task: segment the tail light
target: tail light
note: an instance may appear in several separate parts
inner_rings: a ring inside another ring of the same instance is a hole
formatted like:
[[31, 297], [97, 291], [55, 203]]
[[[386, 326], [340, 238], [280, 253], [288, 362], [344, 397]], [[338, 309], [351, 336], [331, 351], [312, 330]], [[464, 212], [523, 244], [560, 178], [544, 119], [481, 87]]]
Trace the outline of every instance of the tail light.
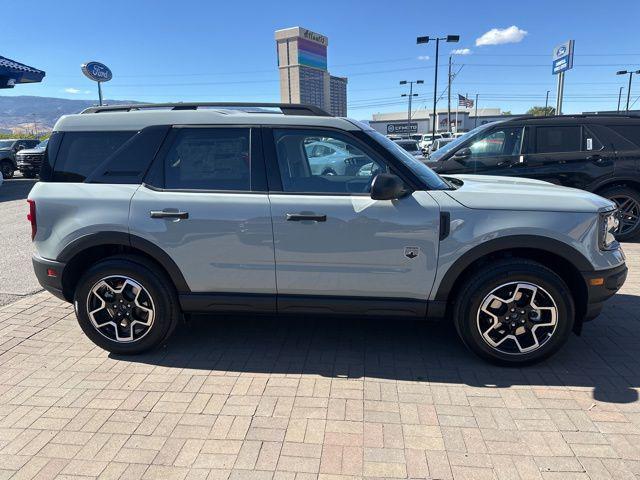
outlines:
[[29, 205], [29, 212], [26, 219], [30, 221], [31, 227], [31, 235], [32, 241], [35, 237], [37, 232], [36, 209], [36, 204], [34, 200], [28, 199], [27, 201]]

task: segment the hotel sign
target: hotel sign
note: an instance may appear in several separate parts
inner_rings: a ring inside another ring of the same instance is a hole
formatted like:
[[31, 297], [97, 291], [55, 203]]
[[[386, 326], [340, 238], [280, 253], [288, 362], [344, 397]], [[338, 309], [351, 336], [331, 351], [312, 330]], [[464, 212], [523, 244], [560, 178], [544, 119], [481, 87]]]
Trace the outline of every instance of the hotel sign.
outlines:
[[325, 46], [328, 44], [328, 38], [322, 35], [306, 29], [301, 28], [301, 30], [300, 28], [302, 38], [303, 38], [307, 39]]

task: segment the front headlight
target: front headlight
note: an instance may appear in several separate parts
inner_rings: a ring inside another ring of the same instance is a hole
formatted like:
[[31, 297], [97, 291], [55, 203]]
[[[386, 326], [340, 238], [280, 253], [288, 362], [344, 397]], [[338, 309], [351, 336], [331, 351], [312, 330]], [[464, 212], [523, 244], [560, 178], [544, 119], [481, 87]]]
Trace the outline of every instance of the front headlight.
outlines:
[[601, 250], [612, 250], [618, 248], [618, 243], [615, 238], [615, 234], [619, 227], [619, 211], [617, 209], [600, 213], [599, 224], [599, 245]]

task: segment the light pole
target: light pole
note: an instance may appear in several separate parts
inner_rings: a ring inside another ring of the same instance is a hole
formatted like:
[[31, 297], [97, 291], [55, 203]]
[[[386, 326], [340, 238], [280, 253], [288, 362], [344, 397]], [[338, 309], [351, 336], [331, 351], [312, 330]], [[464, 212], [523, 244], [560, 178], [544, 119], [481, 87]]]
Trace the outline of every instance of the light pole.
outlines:
[[410, 86], [409, 94], [402, 94], [401, 97], [408, 97], [408, 106], [407, 129], [407, 138], [409, 138], [410, 132], [410, 125], [412, 113], [412, 98], [419, 95], [413, 93], [413, 84], [424, 84], [423, 80], [409, 81], [404, 80], [399, 82], [400, 85], [404, 85], [409, 84]]
[[547, 116], [548, 106], [548, 101], [550, 90], [547, 90], [546, 93], [545, 103], [544, 116]]
[[619, 113], [620, 109], [621, 98], [622, 92], [624, 87], [622, 86], [620, 87], [619, 88], [618, 102], [617, 107], [617, 113]]
[[626, 105], [626, 113], [630, 112], [629, 111], [629, 105], [631, 89], [632, 79], [633, 74], [640, 74], [640, 70], [634, 71], [621, 70], [621, 71], [616, 72], [616, 75], [629, 75], [629, 76]]
[[432, 141], [435, 141], [435, 130], [437, 122], [436, 106], [437, 100], [437, 91], [438, 69], [439, 45], [439, 40], [445, 40], [446, 42], [455, 43], [459, 41], [460, 37], [459, 35], [448, 35], [444, 37], [437, 37], [423, 36], [417, 37], [417, 44], [425, 44], [435, 40], [436, 44], [435, 63], [434, 88], [433, 101], [433, 119], [434, 117], [432, 128]]

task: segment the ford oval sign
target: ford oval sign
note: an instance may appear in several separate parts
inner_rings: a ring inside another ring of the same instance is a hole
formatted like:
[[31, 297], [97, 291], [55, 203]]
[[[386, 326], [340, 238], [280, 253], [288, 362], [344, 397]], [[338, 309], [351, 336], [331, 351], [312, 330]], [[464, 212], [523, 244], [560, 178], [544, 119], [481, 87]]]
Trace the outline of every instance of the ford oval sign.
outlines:
[[108, 81], [112, 79], [112, 73], [110, 69], [105, 65], [101, 63], [92, 61], [84, 64], [81, 66], [83, 74], [90, 79], [97, 82], [104, 82]]

